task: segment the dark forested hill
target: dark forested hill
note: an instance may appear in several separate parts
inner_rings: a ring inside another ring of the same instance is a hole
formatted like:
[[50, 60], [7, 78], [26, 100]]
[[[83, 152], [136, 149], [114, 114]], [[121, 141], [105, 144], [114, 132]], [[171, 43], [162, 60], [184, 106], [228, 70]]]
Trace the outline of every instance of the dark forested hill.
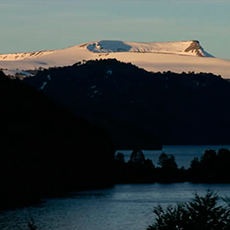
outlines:
[[188, 74], [184, 73], [180, 74], [176, 74], [171, 72], [159, 73], [151, 73], [130, 64], [122, 63], [112, 58], [112, 60], [89, 61], [84, 64], [79, 63], [70, 67], [52, 69], [39, 72], [35, 77], [23, 80], [28, 84], [40, 88], [45, 92], [50, 95], [59, 103], [65, 105], [74, 113], [89, 120], [95, 124], [105, 127], [109, 132], [118, 149], [132, 149], [136, 148], [145, 149], [151, 149], [159, 146], [159, 143], [164, 144], [230, 144], [230, 83], [219, 76], [205, 73], [196, 74], [192, 73]]
[[18, 80], [10, 80], [0, 71], [0, 208], [5, 205], [8, 206], [33, 201], [45, 194], [53, 193], [55, 191], [63, 191], [87, 188], [94, 188], [98, 186], [106, 186], [112, 184], [112, 170], [114, 155], [114, 147], [106, 131], [94, 125], [83, 119], [77, 118], [71, 113], [64, 109], [59, 107], [52, 99], [45, 96], [43, 92], [39, 92], [31, 87]]

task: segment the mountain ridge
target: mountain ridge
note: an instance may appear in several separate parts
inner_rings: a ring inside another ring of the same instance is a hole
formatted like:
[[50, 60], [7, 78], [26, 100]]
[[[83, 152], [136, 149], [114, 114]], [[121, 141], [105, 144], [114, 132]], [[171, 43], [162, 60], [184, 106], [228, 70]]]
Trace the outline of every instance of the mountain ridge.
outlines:
[[[208, 56], [209, 57], [214, 57], [210, 54], [207, 53], [203, 54], [204, 49], [203, 48], [198, 40], [177, 41], [169, 42], [128, 42], [116, 40], [99, 40], [101, 41], [90, 42], [73, 46], [67, 48], [54, 50], [47, 50], [28, 52], [10, 53], [0, 54], [0, 60], [7, 60], [11, 61], [16, 60], [23, 60], [31, 58], [35, 58], [41, 56], [53, 53], [59, 51], [75, 47], [80, 47], [82, 48], [87, 47], [88, 50], [92, 52], [99, 53], [122, 52], [151, 52], [158, 52], [162, 49], [164, 54], [164, 48], [168, 49], [170, 45], [172, 46], [176, 44], [178, 46], [182, 48], [182, 49], [176, 52], [188, 53], [188, 55], [190, 50], [194, 54], [195, 49], [195, 55], [204, 57]], [[93, 47], [97, 47], [99, 49], [94, 49]], [[108, 47], [104, 49], [103, 46]]]
[[194, 40], [189, 41], [167, 42], [127, 42], [112, 40], [102, 40], [98, 42], [91, 42], [87, 44], [86, 45], [87, 49], [91, 51], [91, 52], [100, 53], [123, 52], [157, 53], [166, 53], [177, 54], [197, 56], [204, 57], [213, 57], [212, 55], [207, 53], [201, 46], [199, 42], [200, 41]]
[[148, 72], [129, 63], [124, 63], [120, 62], [115, 59], [108, 59], [102, 60], [89, 61], [84, 64], [79, 63], [69, 67], [57, 68], [41, 71], [34, 77], [24, 79], [25, 82], [32, 86], [42, 90], [53, 97], [55, 101], [65, 106], [78, 116], [86, 118], [92, 123], [104, 127], [107, 131], [108, 129], [117, 149], [155, 149], [159, 144], [220, 144], [229, 143], [230, 137], [230, 110], [228, 104], [230, 96], [230, 82], [212, 74], [203, 73], [197, 74], [193, 73], [185, 74], [187, 73], [178, 74], [170, 72], [158, 73]]
[[148, 71], [157, 72], [171, 71], [176, 73], [189, 72], [194, 72], [198, 73], [203, 72], [210, 72], [216, 75], [221, 75], [223, 78], [230, 79], [230, 61], [213, 57], [212, 55], [205, 51], [198, 41], [194, 40], [189, 41], [171, 42], [149, 42], [145, 43], [137, 42], [128, 42], [112, 40], [100, 40], [102, 41], [90, 42], [75, 46], [72, 46], [65, 49], [45, 51], [41, 51], [29, 53], [5, 54], [0, 54], [0, 67], [6, 75], [14, 76], [18, 75], [23, 77], [35, 75], [37, 69], [46, 69], [56, 67], [70, 66], [78, 62], [82, 63], [86, 61], [91, 60], [114, 58], [119, 61], [133, 64]]

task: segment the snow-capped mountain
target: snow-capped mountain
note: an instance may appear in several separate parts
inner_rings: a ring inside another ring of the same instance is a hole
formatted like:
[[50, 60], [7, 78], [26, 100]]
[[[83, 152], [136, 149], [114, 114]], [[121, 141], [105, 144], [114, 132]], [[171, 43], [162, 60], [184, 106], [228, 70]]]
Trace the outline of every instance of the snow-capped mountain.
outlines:
[[87, 48], [89, 50], [96, 53], [102, 53], [123, 52], [127, 52], [148, 53], [157, 53], [170, 54], [187, 55], [196, 56], [206, 57], [211, 57], [213, 56], [209, 54], [203, 50], [198, 41], [193, 41], [171, 42], [162, 42], [140, 43], [129, 42], [113, 41], [101, 41], [99, 42], [94, 42], [86, 44], [85, 45]]
[[33, 74], [33, 70], [41, 68], [59, 67], [72, 65], [78, 62], [82, 62], [88, 60], [104, 59], [113, 58], [123, 62], [130, 62], [135, 65], [146, 70], [156, 72], [161, 71], [170, 71], [179, 73], [193, 71], [198, 73], [201, 72], [211, 72], [224, 78], [230, 78], [230, 61], [222, 59], [215, 58], [203, 49], [198, 41], [193, 40], [191, 41], [169, 42], [151, 42], [147, 43], [133, 42], [127, 42], [111, 40], [103, 40], [99, 41], [91, 42], [63, 49], [57, 50], [43, 51], [28, 53], [4, 54], [0, 54], [0, 69], [3, 69], [6, 74], [11, 75], [15, 75], [15, 73], [20, 73], [26, 75]]
[[53, 53], [55, 51], [39, 51], [35, 52], [21, 53], [5, 54], [1, 54], [0, 57], [0, 61], [16, 61], [21, 60], [32, 59], [42, 56]]

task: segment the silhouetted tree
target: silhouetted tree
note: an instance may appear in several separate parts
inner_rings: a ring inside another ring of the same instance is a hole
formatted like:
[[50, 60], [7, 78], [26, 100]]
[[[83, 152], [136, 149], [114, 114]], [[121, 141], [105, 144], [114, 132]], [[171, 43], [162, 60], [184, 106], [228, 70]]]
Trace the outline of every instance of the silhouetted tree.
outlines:
[[160, 165], [162, 169], [167, 170], [176, 170], [178, 167], [176, 162], [175, 161], [175, 157], [172, 155], [171, 154], [167, 155], [166, 153], [162, 153], [159, 157], [158, 164]]
[[146, 183], [155, 182], [155, 167], [153, 163], [150, 159], [145, 159], [145, 157], [142, 151], [138, 150], [134, 150], [132, 153], [128, 162], [124, 162], [122, 153], [118, 153], [115, 158], [115, 174], [116, 182], [119, 183]]
[[155, 207], [153, 212], [156, 216], [155, 223], [147, 228], [150, 230], [195, 230], [230, 230], [230, 206], [228, 202], [224, 205], [218, 205], [218, 200], [220, 197], [215, 193], [211, 191], [207, 191], [207, 192], [204, 196], [200, 196], [196, 193], [192, 201], [187, 203], [179, 204], [175, 206], [170, 205], [165, 209], [161, 206]]
[[132, 163], [137, 164], [144, 164], [145, 162], [145, 157], [142, 151], [140, 150], [133, 150], [132, 154], [131, 152], [130, 161], [128, 162]]
[[120, 163], [125, 163], [125, 157], [123, 153], [118, 152], [115, 156], [115, 160], [119, 162]]
[[190, 167], [188, 170], [188, 176], [189, 174], [188, 180], [191, 181], [196, 182], [223, 183], [230, 182], [229, 174], [230, 172], [229, 166], [230, 162], [230, 151], [227, 149], [220, 149], [217, 155], [215, 150], [206, 150], [204, 154], [200, 157], [200, 161], [197, 157], [191, 162]]
[[162, 166], [159, 168], [157, 168], [157, 175], [156, 177], [157, 181], [162, 182], [175, 182], [179, 180], [180, 180], [178, 176], [179, 176], [178, 172], [179, 172], [177, 164], [175, 161], [175, 157], [174, 156], [169, 154], [163, 153], [159, 156], [158, 165]]
[[230, 151], [227, 149], [226, 149], [223, 148], [218, 151], [217, 160], [215, 165], [216, 171], [217, 176], [219, 180], [219, 182], [230, 182], [229, 173], [230, 175], [230, 166], [229, 168], [230, 162]]

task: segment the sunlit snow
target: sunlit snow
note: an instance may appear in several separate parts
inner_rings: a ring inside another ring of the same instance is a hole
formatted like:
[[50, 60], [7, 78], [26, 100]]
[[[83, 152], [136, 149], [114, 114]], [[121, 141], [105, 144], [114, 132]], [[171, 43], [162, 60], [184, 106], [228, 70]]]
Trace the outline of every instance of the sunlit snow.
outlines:
[[158, 72], [159, 71], [170, 71], [179, 73], [192, 71], [197, 73], [204, 72], [210, 72], [217, 75], [220, 75], [224, 78], [230, 78], [230, 60], [215, 58], [203, 49], [197, 41], [165, 42], [136, 43], [132, 42], [114, 41], [103, 40], [96, 42], [91, 42], [59, 50], [37, 52], [21, 54], [0, 54], [0, 68], [7, 73], [15, 73], [24, 70], [32, 70], [42, 68], [69, 66], [79, 62], [83, 63], [89, 60], [115, 58], [120, 61], [128, 63], [129, 62], [148, 71]]

